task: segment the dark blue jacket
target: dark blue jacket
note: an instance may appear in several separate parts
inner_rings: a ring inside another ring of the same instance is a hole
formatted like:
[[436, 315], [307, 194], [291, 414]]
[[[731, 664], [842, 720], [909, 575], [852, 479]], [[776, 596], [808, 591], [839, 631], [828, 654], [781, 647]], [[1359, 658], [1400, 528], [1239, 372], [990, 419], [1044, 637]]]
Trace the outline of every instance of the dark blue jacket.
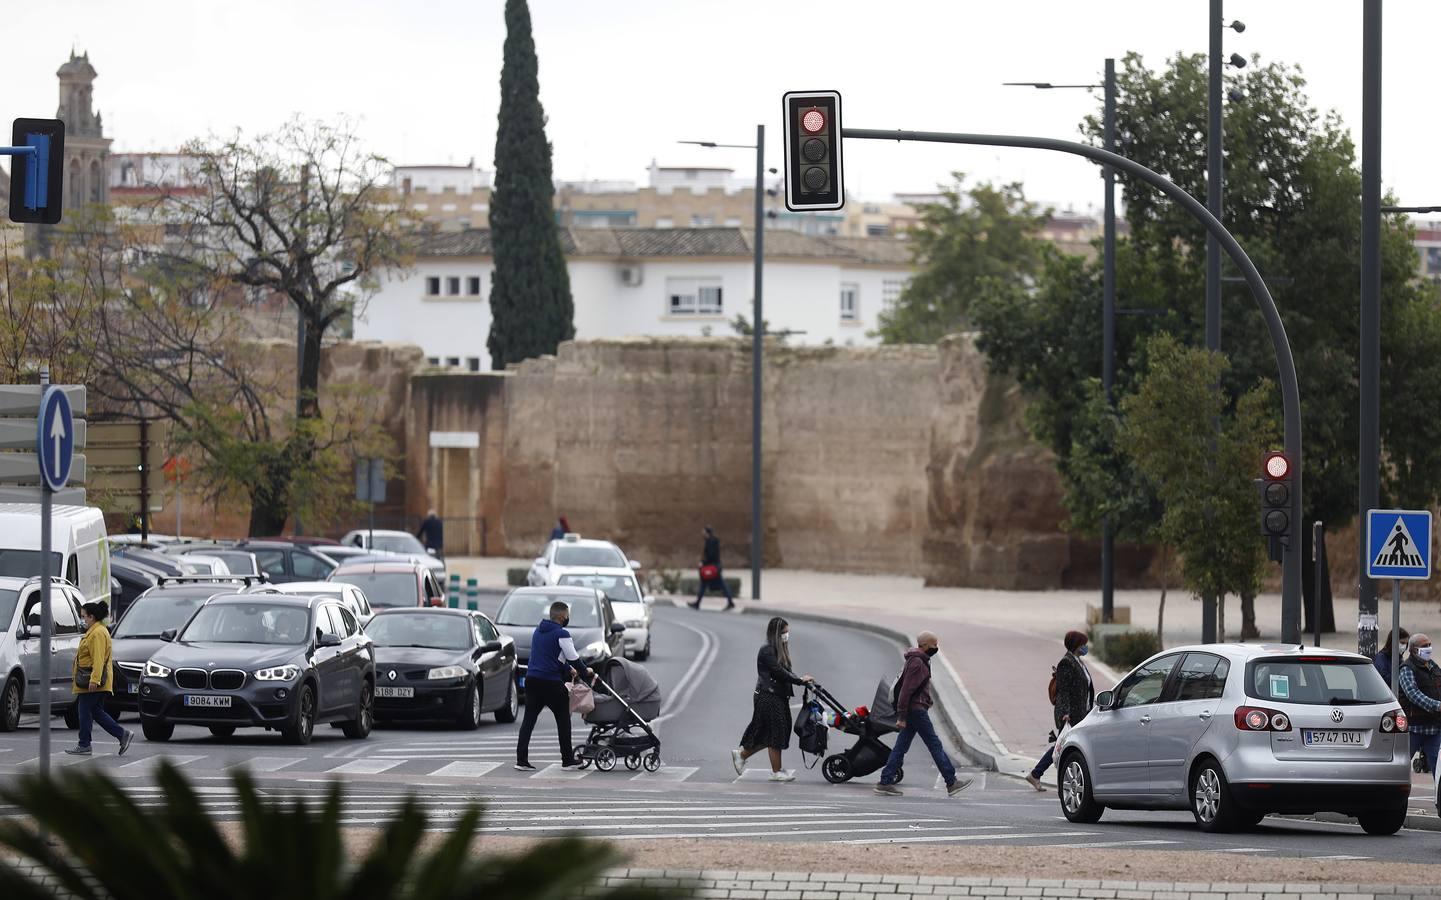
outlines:
[[588, 672], [587, 667], [578, 657], [563, 661], [562, 640], [568, 640], [572, 637], [565, 628], [550, 619], [546, 619], [539, 624], [533, 633], [526, 675], [526, 681], [538, 679], [565, 682], [570, 676], [570, 670], [574, 669], [583, 676]]
[[1373, 664], [1387, 685], [1391, 686], [1391, 654], [1384, 650], [1379, 650], [1373, 658]]

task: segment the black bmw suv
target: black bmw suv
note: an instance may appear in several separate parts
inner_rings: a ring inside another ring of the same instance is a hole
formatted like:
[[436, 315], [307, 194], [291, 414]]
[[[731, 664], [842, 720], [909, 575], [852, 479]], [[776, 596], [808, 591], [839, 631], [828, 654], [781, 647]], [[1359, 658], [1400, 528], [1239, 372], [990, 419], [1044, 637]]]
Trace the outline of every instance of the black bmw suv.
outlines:
[[290, 744], [309, 744], [316, 723], [338, 722], [348, 738], [366, 738], [374, 722], [375, 665], [372, 643], [348, 608], [334, 598], [267, 594], [215, 596], [201, 607], [178, 634], [165, 632], [166, 643], [148, 660], [140, 686], [140, 712], [144, 734], [152, 741], [169, 740], [177, 724], [206, 725], [216, 736], [229, 737], [237, 727], [259, 727], [280, 732]]

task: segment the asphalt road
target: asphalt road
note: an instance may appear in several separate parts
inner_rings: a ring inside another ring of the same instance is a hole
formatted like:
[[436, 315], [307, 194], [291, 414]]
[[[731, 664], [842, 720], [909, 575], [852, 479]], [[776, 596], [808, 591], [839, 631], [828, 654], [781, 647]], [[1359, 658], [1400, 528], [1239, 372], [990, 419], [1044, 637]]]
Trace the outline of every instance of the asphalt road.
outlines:
[[[576, 830], [614, 839], [690, 837], [935, 845], [1001, 845], [1186, 850], [1326, 859], [1436, 860], [1436, 833], [1407, 831], [1385, 838], [1365, 836], [1357, 826], [1271, 818], [1254, 830], [1225, 836], [1199, 833], [1188, 813], [1109, 812], [1095, 825], [1075, 826], [1063, 821], [1055, 794], [1038, 794], [1021, 782], [972, 770], [973, 786], [958, 798], [947, 798], [925, 750], [917, 743], [909, 755], [903, 798], [878, 797], [871, 792], [877, 775], [831, 786], [792, 749], [785, 760], [798, 774], [794, 784], [768, 784], [763, 756], [738, 780], [727, 755], [749, 718], [755, 653], [764, 636], [765, 617], [663, 607], [656, 610], [654, 653], [648, 665], [666, 694], [657, 728], [664, 765], [659, 772], [561, 771], [554, 727], [543, 719], [532, 743], [531, 760], [543, 769], [533, 775], [512, 770], [517, 725], [500, 725], [489, 719], [473, 733], [436, 726], [378, 727], [366, 741], [346, 740], [337, 729], [320, 728], [309, 748], [289, 747], [274, 734], [243, 731], [224, 741], [199, 728], [180, 728], [166, 745], [137, 740], [127, 757], [115, 757], [113, 741], [97, 731], [94, 758], [73, 758], [59, 752], [74, 737], [56, 720], [54, 768], [101, 768], [123, 779], [144, 806], [164, 802], [149, 776], [161, 759], [169, 759], [196, 780], [208, 808], [220, 819], [238, 815], [227, 772], [243, 766], [253, 773], [269, 796], [288, 798], [322, 795], [335, 778], [346, 783], [345, 823], [357, 826], [382, 824], [411, 791], [422, 796], [438, 830], [472, 801], [487, 804], [486, 833], [541, 835]], [[795, 622], [790, 645], [797, 670], [814, 675], [848, 706], [869, 704], [879, 678], [900, 668], [899, 648], [885, 640], [847, 627]], [[0, 736], [0, 785], [37, 766], [37, 725], [30, 717], [19, 732]], [[850, 738], [831, 731], [831, 749], [848, 747]], [[0, 803], [0, 816], [17, 813]]]

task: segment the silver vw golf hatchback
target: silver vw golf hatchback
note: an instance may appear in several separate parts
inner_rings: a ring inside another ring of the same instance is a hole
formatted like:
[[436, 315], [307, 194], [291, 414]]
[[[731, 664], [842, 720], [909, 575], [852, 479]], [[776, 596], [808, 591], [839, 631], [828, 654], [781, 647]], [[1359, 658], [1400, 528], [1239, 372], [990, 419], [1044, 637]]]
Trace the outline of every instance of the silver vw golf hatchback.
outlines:
[[1409, 744], [1406, 716], [1369, 659], [1350, 652], [1271, 644], [1210, 644], [1172, 649], [1152, 657], [1125, 677], [1115, 689], [1098, 695], [1094, 710], [1067, 734], [1058, 748], [1059, 794], [1064, 815], [1072, 822], [1096, 822], [1106, 809], [1190, 809], [1202, 830], [1219, 832], [1255, 825], [1268, 813], [1338, 812], [1356, 817], [1369, 834], [1394, 834], [1404, 823], [1410, 790]]

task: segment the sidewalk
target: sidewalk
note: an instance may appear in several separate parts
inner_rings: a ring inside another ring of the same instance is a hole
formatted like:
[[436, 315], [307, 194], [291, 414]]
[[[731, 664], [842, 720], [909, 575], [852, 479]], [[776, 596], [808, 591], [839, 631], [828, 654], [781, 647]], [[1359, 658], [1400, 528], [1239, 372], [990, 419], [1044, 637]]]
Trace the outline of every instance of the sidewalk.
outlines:
[[[763, 572], [763, 602], [737, 599], [745, 612], [789, 614], [864, 623], [899, 632], [911, 638], [924, 629], [938, 634], [941, 663], [955, 675], [955, 686], [938, 680], [941, 705], [952, 718], [954, 736], [972, 755], [1004, 774], [1023, 777], [1047, 746], [1046, 736], [1054, 727], [1046, 690], [1052, 664], [1063, 654], [1062, 637], [1067, 630], [1086, 630], [1086, 607], [1100, 604], [1099, 591], [1008, 591], [966, 588], [925, 588], [920, 578], [839, 574], [780, 569]], [[1166, 647], [1200, 642], [1201, 605], [1182, 590], [1171, 590], [1166, 601], [1163, 638]], [[481, 586], [504, 585], [506, 568], [529, 566], [529, 560], [486, 558], [451, 559], [452, 570], [477, 579]], [[1130, 607], [1132, 624], [1154, 630], [1157, 622], [1159, 590], [1116, 591], [1115, 606]], [[1322, 635], [1323, 645], [1343, 649], [1355, 648], [1356, 599], [1336, 597], [1337, 625], [1346, 630]], [[1427, 602], [1406, 603], [1403, 596], [1402, 623], [1410, 630], [1441, 634], [1441, 610]], [[1279, 637], [1280, 595], [1269, 594], [1256, 598], [1257, 623], [1263, 638]], [[1429, 776], [1416, 776], [1412, 806], [1424, 806], [1434, 817], [1434, 786]], [[1098, 693], [1113, 686], [1119, 676], [1094, 657], [1087, 657]], [[1226, 636], [1239, 639], [1240, 603], [1231, 597], [1226, 614]], [[726, 575], [742, 579], [740, 598], [749, 597], [749, 570], [733, 569]], [[1382, 598], [1380, 625], [1390, 629], [1390, 598]], [[719, 609], [723, 599], [712, 595], [706, 606]], [[1054, 769], [1045, 780], [1054, 785]]]

